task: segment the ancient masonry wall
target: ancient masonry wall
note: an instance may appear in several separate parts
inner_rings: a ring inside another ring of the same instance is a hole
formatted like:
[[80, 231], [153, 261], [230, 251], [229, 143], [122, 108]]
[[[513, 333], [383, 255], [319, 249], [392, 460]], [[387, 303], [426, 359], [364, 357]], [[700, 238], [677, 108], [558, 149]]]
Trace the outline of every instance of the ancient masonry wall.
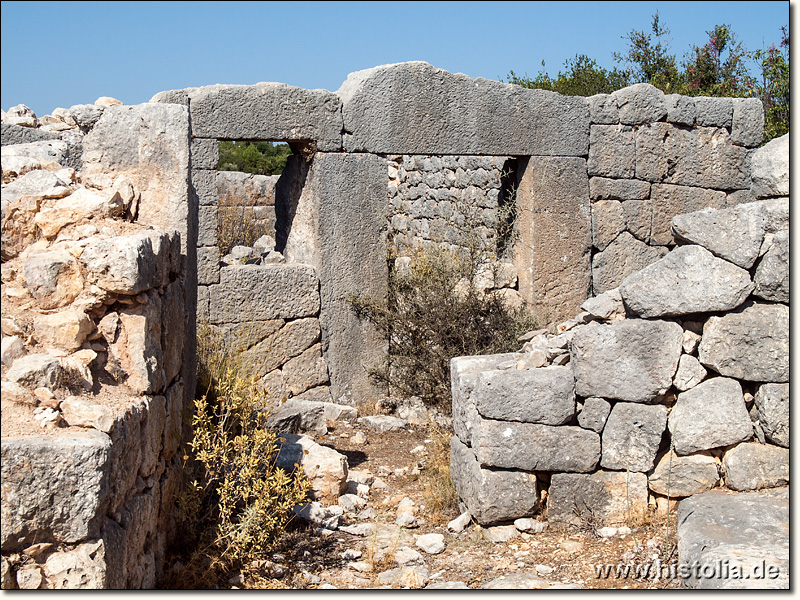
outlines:
[[789, 483], [789, 259], [788, 139], [786, 135], [755, 152], [751, 194], [762, 199], [725, 209], [706, 209], [672, 217], [670, 231], [676, 246], [662, 258], [623, 279], [620, 285], [584, 302], [581, 314], [557, 326], [557, 333], [533, 332], [520, 352], [503, 355], [455, 358], [451, 362], [454, 428], [450, 471], [463, 505], [480, 524], [488, 525], [531, 516], [546, 510], [547, 521], [580, 524], [633, 526], [651, 504], [665, 510], [671, 502], [720, 486], [739, 491], [785, 486]]
[[59, 130], [65, 138], [14, 144], [13, 126], [3, 126], [2, 405], [2, 588], [151, 588], [160, 574], [167, 545], [175, 534], [174, 503], [181, 475], [184, 407], [194, 386], [185, 340], [194, 324], [192, 258], [186, 250], [194, 247], [188, 216], [189, 119], [185, 107], [164, 105], [114, 106], [80, 105], [61, 113]]

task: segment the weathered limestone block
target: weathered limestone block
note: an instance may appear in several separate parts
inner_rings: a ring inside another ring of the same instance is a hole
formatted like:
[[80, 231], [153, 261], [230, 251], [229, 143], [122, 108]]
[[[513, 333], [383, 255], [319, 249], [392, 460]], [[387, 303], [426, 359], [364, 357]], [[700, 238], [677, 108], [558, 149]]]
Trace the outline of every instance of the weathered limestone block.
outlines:
[[768, 444], [752, 443], [742, 443], [726, 451], [723, 460], [726, 486], [738, 491], [753, 490], [789, 485], [789, 449]]
[[602, 319], [610, 319], [616, 316], [624, 316], [625, 310], [622, 298], [618, 288], [614, 288], [596, 296], [587, 299], [581, 306], [581, 310], [585, 311], [595, 317]]
[[44, 236], [48, 238], [53, 238], [64, 228], [80, 222], [98, 217], [121, 217], [126, 208], [124, 201], [119, 193], [112, 190], [100, 192], [82, 187], [67, 196], [59, 199], [51, 207], [43, 209], [34, 217], [34, 221]]
[[711, 317], [704, 326], [702, 340], [699, 347], [699, 360], [704, 366], [709, 367], [721, 375], [750, 381], [783, 383], [789, 381], [789, 307], [782, 304], [768, 304], [747, 302], [737, 310], [720, 317]]
[[647, 182], [634, 179], [613, 179], [602, 177], [592, 177], [589, 179], [590, 195], [591, 201], [604, 200], [644, 200], [649, 198], [651, 184]]
[[65, 436], [35, 436], [20, 438], [2, 437], [2, 548], [5, 553], [43, 540], [72, 543], [98, 536], [108, 489], [107, 473], [111, 442], [108, 436], [96, 431], [87, 431]]
[[668, 426], [673, 438], [674, 451], [680, 455], [734, 444], [747, 439], [753, 434], [753, 427], [744, 402], [741, 386], [737, 380], [721, 377], [716, 377], [705, 381], [690, 390], [679, 394], [677, 402], [669, 416]]
[[457, 436], [452, 436], [451, 444], [450, 473], [458, 495], [475, 521], [484, 526], [533, 515], [539, 507], [539, 498], [536, 476], [532, 473], [482, 468], [476, 458], [472, 450], [462, 443]]
[[724, 260], [715, 257], [702, 246], [689, 245], [677, 248], [656, 262], [625, 278], [619, 287], [625, 305], [629, 311], [638, 316], [648, 318], [706, 312], [731, 310], [742, 304], [754, 288], [748, 272]]
[[61, 311], [37, 316], [34, 320], [34, 331], [36, 339], [50, 354], [62, 356], [79, 349], [89, 333], [94, 329], [94, 325], [90, 318], [82, 310], [69, 309]]
[[610, 470], [622, 470], [638, 472], [646, 472], [651, 470], [666, 426], [667, 410], [663, 405], [646, 405], [618, 401], [614, 406], [603, 430], [601, 467]]
[[587, 398], [584, 402], [583, 408], [578, 415], [578, 424], [583, 428], [592, 430], [599, 434], [603, 431], [611, 409], [610, 403], [601, 398]]
[[195, 246], [195, 238], [189, 239], [189, 191], [190, 135], [189, 114], [186, 107], [172, 104], [141, 104], [134, 106], [111, 106], [104, 109], [101, 117], [83, 140], [83, 176], [106, 174], [114, 178], [124, 174], [140, 194], [137, 221], [142, 224], [177, 230], [180, 234], [181, 252], [185, 254], [189, 245]]
[[173, 239], [177, 242], [176, 234], [148, 232], [134, 234], [90, 241], [80, 256], [80, 260], [87, 271], [91, 281], [103, 289], [115, 293], [133, 295], [154, 287], [159, 287], [167, 283], [170, 271], [170, 255]]
[[578, 524], [585, 520], [598, 519], [607, 525], [624, 525], [631, 519], [645, 514], [647, 509], [647, 477], [644, 473], [598, 471], [590, 474], [555, 473], [551, 478], [547, 515], [549, 521]]
[[320, 309], [317, 275], [312, 268], [301, 265], [289, 265], [271, 264], [262, 266], [254, 265], [233, 265], [221, 269], [219, 285], [210, 286], [210, 314], [212, 322], [217, 323], [241, 322], [244, 315], [249, 320], [266, 320], [282, 318], [297, 318], [315, 315]]
[[698, 126], [731, 128], [734, 108], [734, 103], [732, 98], [717, 97], [706, 97], [700, 96], [694, 98], [696, 114], [696, 123]]
[[533, 471], [590, 472], [597, 466], [600, 458], [600, 438], [595, 432], [572, 426], [553, 427], [547, 425], [490, 420], [479, 418], [473, 429], [472, 447], [480, 464], [484, 466]]
[[625, 230], [601, 252], [597, 252], [592, 259], [592, 285], [594, 294], [598, 295], [618, 287], [626, 277], [640, 270], [657, 261], [668, 252], [665, 248], [656, 248], [636, 239]]
[[73, 549], [65, 551], [58, 551], [48, 554], [44, 562], [43, 569], [46, 589], [64, 589], [73, 590], [80, 589], [95, 590], [106, 589], [107, 580], [106, 576], [107, 564], [105, 558], [104, 540], [100, 539], [79, 544]]
[[305, 401], [292, 398], [281, 404], [276, 412], [269, 417], [268, 426], [279, 434], [289, 434], [308, 433], [319, 436], [327, 434], [328, 430], [326, 424], [325, 409], [322, 403]]
[[[209, 286], [220, 283], [221, 274], [220, 261], [220, 252], [218, 246], [209, 246], [207, 247], [201, 247], [197, 249], [197, 284], [204, 286]], [[213, 295], [209, 295], [209, 302], [210, 302]]]
[[41, 129], [37, 128], [24, 127], [19, 125], [4, 122], [0, 124], [0, 139], [2, 139], [2, 146], [13, 145], [43, 141], [58, 140], [59, 136], [57, 133], [45, 131]]
[[480, 415], [485, 418], [510, 421], [517, 421], [550, 425], [561, 425], [571, 420], [575, 412], [574, 379], [570, 367], [550, 366], [541, 368], [525, 370], [492, 370], [479, 373], [471, 397]]
[[206, 169], [213, 170], [217, 169], [219, 159], [218, 144], [218, 140], [214, 138], [210, 139], [206, 138], [193, 137], [191, 141], [190, 149], [191, 155], [191, 169]]
[[379, 301], [386, 298], [388, 275], [386, 241], [385, 236], [388, 212], [387, 161], [375, 155], [319, 153], [314, 158], [303, 192], [307, 196], [314, 225], [311, 231], [316, 249], [313, 259], [319, 281], [320, 322], [324, 357], [327, 361], [334, 400], [339, 403], [352, 405], [362, 402], [374, 402], [375, 396], [386, 395], [386, 389], [371, 383], [366, 371], [385, 350], [387, 342], [373, 325], [356, 315], [349, 300], [352, 294], [361, 293]]
[[341, 102], [336, 95], [326, 90], [309, 90], [280, 83], [264, 82], [253, 85], [210, 85], [188, 90], [193, 134], [198, 137], [225, 139], [265, 139], [290, 141], [299, 140], [313, 140], [320, 151], [336, 151], [342, 148], [342, 123]]
[[9, 366], [13, 363], [13, 361], [21, 356], [25, 353], [23, 341], [19, 336], [4, 336], [2, 339], [2, 364]]
[[672, 220], [671, 230], [676, 239], [702, 246], [717, 256], [745, 269], [749, 269], [755, 263], [762, 245], [766, 228], [764, 212], [756, 202], [739, 205], [728, 209], [716, 209], [708, 208], [695, 212], [675, 216]]
[[217, 191], [220, 206], [275, 206], [275, 187], [281, 175], [262, 175], [232, 171], [218, 171], [216, 178]]
[[667, 122], [682, 125], [692, 126], [695, 122], [696, 110], [694, 102], [694, 98], [677, 94], [668, 94], [664, 97], [667, 110]]
[[601, 251], [605, 249], [626, 227], [626, 222], [625, 213], [621, 203], [617, 201], [598, 201], [591, 204], [592, 216], [592, 235], [594, 247]]
[[[783, 488], [779, 490], [766, 490], [757, 492], [735, 493], [719, 490], [712, 490], [681, 501], [678, 508], [678, 551], [680, 564], [727, 565], [726, 573], [715, 569], [716, 576], [704, 577], [691, 570], [689, 578], [684, 580], [685, 587], [708, 589], [789, 589], [789, 489]], [[753, 579], [756, 569], [761, 569], [761, 576]], [[741, 578], [733, 574], [733, 567], [738, 568]], [[742, 578], [744, 574], [751, 575], [749, 579]]]
[[518, 215], [516, 224], [519, 229], [520, 237], [515, 260], [518, 273], [520, 294], [546, 321], [555, 322], [568, 318], [577, 312], [580, 305], [590, 295], [591, 277], [591, 212], [585, 160], [580, 158], [542, 157], [533, 156], [524, 165], [517, 192]]
[[63, 370], [58, 359], [49, 354], [36, 353], [20, 357], [13, 361], [4, 378], [10, 382], [17, 383], [27, 388], [46, 387], [51, 390], [57, 388], [61, 381]]
[[218, 186], [217, 181], [219, 173], [215, 170], [201, 169], [191, 169], [191, 188], [199, 206], [219, 206]]
[[590, 111], [590, 122], [593, 124], [615, 124], [619, 123], [619, 109], [616, 102], [616, 98], [609, 94], [596, 94], [588, 98]]
[[687, 354], [682, 354], [673, 381], [673, 385], [680, 391], [686, 391], [694, 387], [706, 377], [707, 372], [696, 358]]
[[731, 139], [732, 143], [750, 148], [757, 147], [761, 142], [763, 138], [764, 120], [764, 114], [763, 105], [759, 99], [755, 98], [737, 98], [733, 100], [733, 110], [731, 130]]
[[700, 210], [706, 208], [722, 209], [726, 206], [727, 198], [724, 192], [693, 187], [661, 184], [653, 184], [651, 189], [652, 227], [650, 243], [658, 245], [670, 245], [674, 243], [671, 231], [671, 222], [675, 216]]
[[636, 148], [633, 128], [625, 125], [591, 125], [589, 155], [587, 165], [588, 175], [620, 179], [629, 179], [634, 177], [636, 164]]
[[667, 115], [667, 110], [663, 92], [650, 84], [640, 83], [615, 91], [611, 95], [619, 107], [620, 122], [627, 125], [636, 125], [663, 120]]
[[218, 242], [218, 206], [201, 206], [198, 207], [198, 227], [197, 246], [216, 246]]
[[518, 86], [448, 72], [418, 61], [382, 66], [351, 73], [336, 93], [342, 100], [345, 135], [344, 146], [350, 152], [458, 155], [473, 154], [586, 156], [588, 146], [589, 102], [585, 98], [562, 96], [548, 91], [523, 89]]
[[[38, 208], [42, 200], [48, 198], [60, 198], [70, 193], [69, 182], [49, 170], [37, 169], [24, 174], [4, 185], [2, 189], [2, 213], [4, 219], [10, 216], [10, 212], [16, 205], [17, 209], [25, 205], [24, 200], [32, 200], [32, 206]], [[3, 162], [7, 161], [5, 148], [3, 154]], [[29, 219], [33, 219], [33, 215], [29, 215]], [[3, 164], [4, 170], [7, 165]]]
[[167, 421], [166, 399], [163, 395], [144, 397], [144, 417], [141, 428], [141, 443], [142, 453], [137, 475], [143, 478], [151, 476], [157, 468], [162, 449], [163, 432]]
[[348, 462], [345, 456], [330, 448], [317, 444], [311, 437], [304, 435], [287, 434], [280, 437], [286, 441], [281, 443], [275, 465], [291, 473], [297, 466], [302, 466], [305, 474], [311, 484], [311, 490], [309, 495], [312, 499], [328, 505], [337, 503], [339, 495], [345, 492], [347, 485]]
[[163, 391], [166, 383], [163, 361], [164, 354], [161, 343], [162, 333], [162, 303], [158, 294], [150, 291], [147, 304], [140, 304], [119, 311], [119, 327], [115, 340], [109, 343], [109, 352], [106, 370], [118, 380], [124, 380], [125, 384], [139, 394], [151, 394]]
[[790, 435], [789, 430], [790, 424], [789, 415], [789, 384], [776, 384], [768, 383], [760, 386], [755, 396], [755, 405], [758, 411], [758, 421], [767, 439], [771, 442], [785, 448], [789, 448]]
[[247, 364], [252, 365], [256, 373], [263, 376], [280, 367], [320, 340], [320, 330], [319, 321], [315, 318], [291, 319], [281, 328], [263, 339], [242, 353], [242, 360]]
[[651, 237], [653, 216], [652, 203], [648, 200], [629, 200], [622, 202], [622, 206], [625, 217], [627, 230], [637, 239], [649, 244]]
[[296, 396], [313, 387], [328, 383], [329, 379], [326, 362], [322, 356], [321, 345], [316, 344], [290, 360], [282, 368], [285, 383], [292, 394]]
[[185, 387], [183, 381], [179, 380], [170, 386], [165, 393], [165, 404], [166, 414], [162, 442], [162, 455], [167, 460], [172, 459], [180, 446], [182, 439], [182, 423]]
[[479, 417], [474, 400], [470, 397], [481, 372], [495, 370], [498, 364], [515, 356], [512, 352], [507, 354], [478, 356], [453, 357], [450, 362], [450, 369], [452, 404], [453, 426], [454, 432], [465, 445], [471, 445], [473, 427]]
[[681, 352], [683, 330], [676, 322], [637, 320], [623, 320], [614, 324], [579, 328], [574, 335], [570, 347], [571, 363], [576, 381], [576, 394], [585, 397], [597, 397], [622, 400], [628, 402], [650, 402], [667, 391], [671, 386]]
[[84, 280], [77, 260], [69, 252], [54, 250], [31, 256], [23, 263], [23, 271], [28, 289], [40, 308], [47, 310], [64, 306], [72, 302], [84, 288]]
[[752, 173], [752, 183], [750, 189], [757, 198], [783, 196], [789, 196], [789, 133], [772, 140], [753, 153], [751, 165]]
[[750, 157], [748, 149], [732, 144], [727, 129], [711, 127], [680, 128], [667, 123], [654, 123], [640, 127], [636, 132], [636, 178], [655, 183], [661, 182], [671, 184], [728, 190], [748, 189], [750, 185]]
[[93, 428], [106, 433], [110, 432], [114, 423], [114, 418], [112, 410], [108, 407], [100, 404], [95, 404], [74, 396], [69, 396], [61, 402], [59, 406], [63, 418], [70, 427], [82, 427]]
[[684, 497], [703, 492], [715, 487], [720, 478], [716, 461], [711, 455], [704, 453], [693, 454], [681, 456], [670, 451], [659, 459], [653, 472], [648, 478], [649, 489], [654, 492], [671, 498]]
[[755, 289], [753, 294], [768, 301], [788, 303], [790, 290], [789, 281], [789, 233], [787, 229], [774, 234], [771, 245], [759, 263], [754, 276]]
[[184, 302], [185, 294], [183, 282], [179, 280], [172, 283], [164, 289], [162, 298], [161, 333], [161, 345], [163, 352], [163, 367], [165, 374], [165, 384], [169, 385], [180, 373], [182, 366], [186, 331], [184, 313], [185, 306]]

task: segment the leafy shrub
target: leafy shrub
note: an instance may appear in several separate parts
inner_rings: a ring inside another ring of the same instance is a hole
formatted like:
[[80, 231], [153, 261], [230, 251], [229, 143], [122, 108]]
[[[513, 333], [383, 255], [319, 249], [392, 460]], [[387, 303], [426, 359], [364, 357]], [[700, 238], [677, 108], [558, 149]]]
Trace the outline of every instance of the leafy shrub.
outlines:
[[369, 373], [376, 381], [389, 385], [392, 393], [408, 397], [417, 395], [429, 404], [450, 413], [450, 359], [456, 356], [500, 353], [518, 349], [517, 336], [535, 326], [535, 320], [524, 308], [510, 309], [498, 295], [481, 291], [474, 283], [479, 270], [489, 264], [487, 255], [483, 255], [484, 260], [475, 260], [474, 253], [447, 250], [434, 246], [427, 249], [419, 249], [411, 258], [409, 270], [401, 272], [390, 263], [388, 300], [384, 303], [363, 295], [352, 295], [350, 299], [358, 315], [372, 322], [388, 341], [388, 355], [382, 363], [371, 368]]
[[292, 151], [288, 144], [276, 144], [269, 142], [244, 142], [220, 141], [218, 145], [219, 160], [217, 169], [223, 171], [237, 171], [265, 175], [274, 175], [282, 172]]
[[192, 420], [192, 439], [188, 444], [190, 451], [185, 457], [188, 484], [179, 499], [179, 513], [186, 541], [194, 541], [200, 551], [194, 554], [203, 558], [213, 557], [216, 563], [240, 564], [258, 557], [270, 550], [292, 518], [292, 507], [304, 501], [310, 485], [302, 472], [289, 473], [275, 466], [277, 435], [267, 427], [268, 412], [263, 409], [264, 399], [257, 386], [258, 380], [236, 354], [226, 352], [224, 340], [207, 325], [198, 326], [198, 387], [205, 391], [195, 399]]

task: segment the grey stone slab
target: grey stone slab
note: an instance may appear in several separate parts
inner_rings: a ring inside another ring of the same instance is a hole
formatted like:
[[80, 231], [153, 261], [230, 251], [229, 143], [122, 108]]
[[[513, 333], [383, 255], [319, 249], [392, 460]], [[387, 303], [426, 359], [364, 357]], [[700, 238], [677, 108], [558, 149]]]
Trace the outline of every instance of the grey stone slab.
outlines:
[[653, 213], [652, 204], [650, 200], [629, 200], [621, 202], [626, 222], [626, 229], [637, 239], [646, 243], [650, 243], [652, 231]]
[[752, 178], [751, 191], [757, 198], [789, 196], [789, 133], [772, 140], [760, 148], [754, 151], [751, 162]]
[[584, 402], [583, 408], [578, 415], [578, 423], [581, 427], [594, 431], [598, 434], [602, 432], [611, 410], [611, 406], [609, 402], [601, 398], [587, 398]]
[[620, 179], [629, 179], [634, 177], [636, 166], [636, 151], [634, 131], [632, 127], [624, 125], [592, 125], [590, 132], [590, 141], [587, 165], [588, 173], [590, 177], [596, 176]]
[[749, 269], [758, 257], [764, 238], [766, 227], [765, 217], [758, 203], [754, 202], [720, 210], [709, 208], [687, 214], [677, 215], [672, 219], [671, 230], [676, 239], [690, 243], [701, 245], [715, 255], [745, 269]]
[[676, 323], [653, 320], [628, 319], [614, 324], [584, 327], [577, 330], [570, 345], [571, 363], [576, 379], [576, 394], [585, 397], [598, 397], [634, 402], [651, 402], [671, 388], [681, 352], [683, 329]]
[[220, 283], [210, 288], [210, 316], [213, 323], [241, 322], [243, 315], [249, 320], [267, 320], [281, 318], [297, 318], [313, 316], [319, 312], [319, 301], [318, 280], [313, 268], [301, 265], [240, 265], [221, 268]]
[[734, 105], [732, 118], [731, 133], [731, 139], [732, 143], [750, 148], [759, 146], [763, 138], [764, 120], [764, 112], [763, 105], [758, 98], [737, 98], [733, 100]]
[[563, 96], [543, 90], [533, 90], [460, 74], [453, 74], [418, 61], [382, 66], [351, 73], [336, 93], [342, 99], [346, 150], [352, 152], [423, 154], [477, 154], [586, 156], [588, 146], [589, 104], [586, 98]]
[[768, 441], [788, 449], [790, 440], [789, 384], [778, 384], [768, 383], [760, 386], [755, 396], [755, 406], [758, 412], [758, 421]]
[[625, 213], [621, 202], [615, 201], [602, 200], [592, 203], [592, 238], [594, 247], [601, 251], [605, 249], [626, 227], [626, 222]]
[[601, 200], [643, 200], [649, 198], [651, 183], [634, 179], [615, 179], [603, 177], [591, 177], [589, 181], [590, 193], [590, 197], [592, 201]]
[[695, 124], [696, 110], [694, 102], [694, 98], [675, 94], [668, 94], [664, 96], [667, 110], [667, 122], [683, 125], [691, 126]]
[[191, 169], [191, 184], [197, 199], [197, 203], [201, 206], [217, 206], [219, 203], [219, 197], [216, 180], [218, 171], [205, 169]]
[[218, 242], [218, 206], [198, 206], [198, 230], [197, 243], [198, 247], [207, 246], [216, 246]]
[[715, 256], [701, 246], [689, 245], [678, 247], [661, 259], [624, 279], [619, 287], [626, 308], [634, 315], [648, 318], [691, 314], [695, 313], [731, 310], [741, 305], [753, 290], [754, 286], [747, 271]]
[[541, 368], [522, 370], [515, 369], [486, 371], [479, 374], [471, 395], [479, 414], [485, 418], [552, 425], [561, 425], [571, 420], [575, 413], [574, 379], [571, 368], [560, 366], [550, 366]]
[[752, 303], [748, 301], [734, 312], [721, 316], [711, 317], [705, 324], [699, 350], [699, 359], [702, 364], [727, 377], [734, 377], [748, 381], [784, 383], [789, 381], [789, 307], [782, 304]]
[[755, 289], [753, 294], [767, 301], [788, 303], [790, 290], [789, 271], [789, 232], [785, 230], [774, 234], [771, 245], [758, 264], [754, 277]]
[[652, 184], [650, 203], [652, 210], [651, 235], [649, 243], [655, 245], [672, 245], [674, 241], [671, 229], [672, 220], [675, 216], [708, 208], [721, 209], [727, 206], [727, 195], [721, 191], [685, 186], [662, 184]]
[[598, 295], [618, 287], [626, 277], [637, 272], [658, 260], [667, 253], [667, 249], [650, 246], [634, 237], [628, 232], [624, 231], [601, 252], [596, 253], [592, 258], [592, 285], [594, 294]]
[[600, 438], [595, 432], [573, 426], [563, 426], [555, 427], [546, 425], [482, 419], [480, 417], [473, 430], [472, 447], [479, 462], [484, 466], [531, 471], [588, 472], [597, 467], [600, 457]]
[[705, 97], [701, 96], [694, 98], [694, 102], [696, 111], [696, 123], [698, 126], [731, 128], [734, 109], [734, 99], [721, 97]]
[[611, 96], [616, 100], [619, 110], [620, 122], [629, 125], [639, 125], [645, 123], [660, 121], [667, 117], [667, 109], [664, 94], [654, 86], [644, 83], [639, 83], [613, 92]]
[[0, 123], [0, 145], [4, 146], [17, 144], [21, 144], [42, 141], [57, 140], [61, 137], [56, 133], [35, 128], [25, 127], [10, 123]]
[[[220, 252], [217, 246], [198, 247], [196, 255], [197, 257], [197, 284], [208, 286], [214, 284], [219, 284], [221, 271], [220, 266]], [[214, 297], [212, 293], [209, 298]]]
[[193, 89], [188, 93], [193, 135], [200, 137], [240, 140], [314, 141], [319, 151], [336, 151], [342, 148], [341, 133], [342, 129], [341, 102], [337, 96], [326, 90], [309, 90], [280, 83], [269, 82], [252, 85], [211, 85]]
[[549, 494], [547, 511], [548, 521], [584, 525], [588, 522], [595, 526], [600, 525], [625, 525], [646, 512], [648, 495], [647, 488], [647, 477], [644, 473], [598, 471], [588, 474], [558, 473], [552, 474]]
[[268, 426], [278, 433], [288, 433], [292, 434], [305, 433], [310, 433], [314, 435], [324, 435], [328, 432], [325, 417], [325, 410], [323, 404], [318, 402], [312, 402], [291, 398], [279, 406], [276, 412], [269, 417]]
[[673, 385], [680, 391], [686, 391], [694, 387], [706, 377], [707, 372], [696, 358], [687, 354], [682, 354], [679, 363], [676, 373], [673, 380]]
[[1, 447], [2, 453], [3, 507], [2, 530], [2, 548], [4, 553], [19, 549], [41, 541], [60, 543], [72, 543], [98, 536], [109, 490], [108, 469], [111, 443], [108, 436], [98, 431], [89, 430], [68, 436], [3, 437]]
[[689, 566], [684, 585], [689, 588], [710, 589], [789, 589], [789, 492], [788, 488], [736, 494], [720, 490], [712, 490], [681, 501], [678, 508], [678, 562]]
[[196, 169], [205, 169], [216, 170], [218, 165], [219, 159], [218, 145], [219, 141], [215, 138], [192, 138], [190, 147], [191, 155], [191, 168]]
[[734, 444], [747, 439], [753, 434], [753, 426], [746, 408], [740, 383], [734, 379], [718, 377], [707, 380], [689, 390], [678, 395], [678, 400], [669, 416], [668, 427], [672, 435], [674, 451], [680, 455]]
[[739, 444], [727, 450], [723, 458], [723, 465], [725, 473], [725, 481], [728, 488], [739, 491], [757, 490], [788, 485], [790, 473], [789, 466], [789, 449], [769, 444], [761, 444], [757, 442]]
[[484, 526], [533, 515], [539, 507], [539, 497], [536, 476], [532, 473], [495, 469], [482, 468], [478, 462], [473, 451], [461, 442], [457, 437], [453, 435], [451, 442], [450, 472], [459, 497], [466, 506], [475, 521]]
[[619, 109], [617, 105], [616, 100], [611, 94], [596, 94], [588, 98], [590, 110], [590, 122], [593, 124], [615, 124], [619, 123]]
[[625, 402], [618, 402], [614, 406], [603, 430], [601, 467], [610, 470], [623, 470], [637, 472], [647, 472], [652, 470], [657, 451], [661, 442], [662, 435], [666, 428], [667, 410], [663, 405], [647, 405]]
[[720, 478], [716, 460], [710, 454], [700, 453], [681, 456], [671, 451], [661, 456], [656, 465], [653, 473], [648, 476], [649, 489], [658, 494], [672, 498], [686, 497], [706, 491], [716, 486]]
[[519, 293], [541, 317], [543, 321], [558, 322], [574, 315], [582, 302], [589, 297], [591, 286], [591, 211], [586, 163], [583, 158], [547, 157], [534, 156], [521, 166], [517, 196], [517, 216], [516, 225], [519, 235], [515, 260], [519, 279]]

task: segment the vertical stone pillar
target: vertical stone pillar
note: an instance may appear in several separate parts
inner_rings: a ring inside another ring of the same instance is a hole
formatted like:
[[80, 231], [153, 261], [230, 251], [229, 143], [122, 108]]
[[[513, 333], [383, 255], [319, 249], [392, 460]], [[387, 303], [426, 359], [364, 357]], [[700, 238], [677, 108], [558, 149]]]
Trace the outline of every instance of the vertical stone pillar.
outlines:
[[519, 232], [516, 255], [520, 294], [528, 302], [544, 324], [558, 322], [575, 314], [584, 300], [589, 297], [591, 288], [591, 214], [586, 160], [582, 158], [533, 156], [520, 164], [517, 198], [517, 224]]

